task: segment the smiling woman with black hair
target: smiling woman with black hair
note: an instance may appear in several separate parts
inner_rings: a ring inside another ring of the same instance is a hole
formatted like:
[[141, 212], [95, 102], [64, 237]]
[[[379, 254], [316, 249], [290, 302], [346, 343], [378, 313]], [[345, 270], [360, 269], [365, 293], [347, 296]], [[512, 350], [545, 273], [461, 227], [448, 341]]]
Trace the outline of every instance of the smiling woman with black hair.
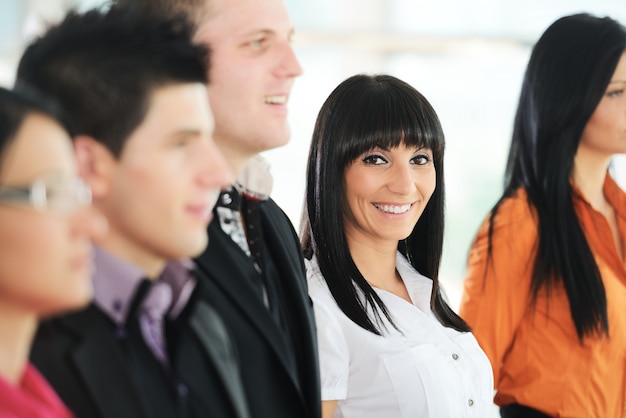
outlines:
[[484, 417], [490, 410], [493, 380], [489, 362], [464, 322], [446, 305], [439, 287], [438, 274], [442, 250], [444, 214], [444, 181], [443, 171], [444, 137], [437, 115], [426, 99], [407, 83], [387, 75], [357, 75], [344, 81], [332, 92], [319, 113], [308, 160], [305, 216], [302, 230], [310, 297], [313, 301], [318, 334], [324, 417]]

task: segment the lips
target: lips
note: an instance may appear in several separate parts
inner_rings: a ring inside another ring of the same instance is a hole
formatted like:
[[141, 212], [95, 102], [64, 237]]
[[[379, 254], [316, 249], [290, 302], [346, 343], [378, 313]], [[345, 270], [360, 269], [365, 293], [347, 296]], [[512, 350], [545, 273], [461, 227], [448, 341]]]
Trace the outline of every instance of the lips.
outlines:
[[192, 215], [195, 218], [203, 222], [207, 222], [207, 223], [211, 220], [212, 216], [212, 206], [202, 205], [191, 205], [186, 208], [188, 213]]
[[388, 204], [373, 203], [373, 206], [379, 210], [385, 213], [394, 214], [402, 214], [408, 212], [411, 208], [413, 204], [412, 203], [400, 205]]

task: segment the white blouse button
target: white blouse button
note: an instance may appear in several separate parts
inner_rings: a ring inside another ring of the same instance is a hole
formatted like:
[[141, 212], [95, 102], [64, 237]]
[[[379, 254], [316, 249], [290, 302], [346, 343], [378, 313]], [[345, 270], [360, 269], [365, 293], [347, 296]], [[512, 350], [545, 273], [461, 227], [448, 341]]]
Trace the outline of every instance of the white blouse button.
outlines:
[[469, 399], [468, 402], [468, 404], [471, 408], [474, 404], [474, 403], [473, 399]]
[[455, 353], [454, 354], [453, 352], [452, 357], [454, 360], [458, 360], [459, 359], [459, 355]]

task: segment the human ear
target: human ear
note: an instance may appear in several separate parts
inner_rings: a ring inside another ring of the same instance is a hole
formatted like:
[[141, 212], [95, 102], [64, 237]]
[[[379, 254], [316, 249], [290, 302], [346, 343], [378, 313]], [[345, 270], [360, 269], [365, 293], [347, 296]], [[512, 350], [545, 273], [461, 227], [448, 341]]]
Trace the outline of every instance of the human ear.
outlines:
[[95, 201], [107, 195], [109, 191], [111, 175], [116, 163], [116, 160], [112, 153], [102, 144], [92, 137], [85, 135], [80, 135], [73, 138], [73, 143], [79, 174], [90, 186]]

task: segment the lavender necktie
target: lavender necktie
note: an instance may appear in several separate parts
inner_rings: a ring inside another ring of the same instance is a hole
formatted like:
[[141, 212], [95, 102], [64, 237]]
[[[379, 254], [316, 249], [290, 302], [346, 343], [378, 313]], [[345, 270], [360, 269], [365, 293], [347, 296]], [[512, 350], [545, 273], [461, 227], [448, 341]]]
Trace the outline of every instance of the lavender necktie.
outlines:
[[142, 303], [140, 310], [139, 322], [144, 340], [159, 362], [165, 366], [169, 365], [164, 330], [164, 320], [172, 302], [172, 290], [168, 284], [160, 281], [155, 281], [152, 285]]

